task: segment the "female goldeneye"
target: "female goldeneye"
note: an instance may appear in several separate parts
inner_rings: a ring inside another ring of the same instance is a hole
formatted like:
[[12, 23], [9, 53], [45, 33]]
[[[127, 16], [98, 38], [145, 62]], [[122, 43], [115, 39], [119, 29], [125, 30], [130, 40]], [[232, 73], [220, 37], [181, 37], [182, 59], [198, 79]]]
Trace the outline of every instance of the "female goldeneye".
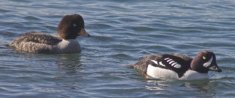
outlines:
[[152, 55], [144, 57], [138, 62], [136, 64], [132, 65], [134, 68], [138, 70], [142, 73], [152, 78], [163, 79], [169, 79], [186, 80], [203, 79], [207, 79], [208, 77], [208, 71], [213, 71], [222, 72], [222, 71], [218, 66], [216, 62], [216, 58], [214, 53], [212, 52], [206, 51], [202, 51], [197, 54], [195, 58], [192, 58], [184, 55], [178, 54], [170, 54], [156, 55]]
[[80, 52], [80, 46], [77, 40], [76, 41], [77, 36], [89, 36], [89, 35], [85, 30], [84, 22], [83, 17], [77, 14], [73, 14], [75, 15], [67, 15], [63, 17], [59, 24], [57, 28], [57, 32], [59, 36], [60, 37], [57, 37], [38, 32], [30, 32], [23, 34], [15, 39], [8, 45], [15, 48], [16, 50], [21, 51], [33, 53], [73, 53]]

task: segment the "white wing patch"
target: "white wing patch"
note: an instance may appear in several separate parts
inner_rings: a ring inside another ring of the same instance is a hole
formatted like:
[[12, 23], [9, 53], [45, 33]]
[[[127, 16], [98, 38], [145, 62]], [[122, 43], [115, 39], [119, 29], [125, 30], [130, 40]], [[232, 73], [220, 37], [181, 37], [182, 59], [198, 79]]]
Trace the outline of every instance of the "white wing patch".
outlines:
[[206, 68], [210, 66], [213, 60], [213, 57], [211, 57], [210, 60], [203, 64], [204, 67]]
[[166, 65], [164, 65], [160, 60], [159, 62], [155, 60], [151, 60], [152, 62], [156, 64], [161, 66], [166, 67]]
[[[167, 63], [168, 62], [172, 67], [177, 68], [181, 68], [181, 65], [175, 61], [169, 58], [165, 58], [164, 61], [165, 59]], [[152, 60], [151, 61], [156, 64], [161, 66], [165, 67], [167, 66], [160, 61]]]
[[157, 63], [159, 62], [155, 60], [151, 60], [152, 62], [158, 65], [160, 65]]
[[163, 59], [167, 61], [165, 62], [168, 62], [172, 67], [177, 68], [181, 68], [181, 65], [173, 60], [169, 58], [167, 58]]
[[166, 67], [166, 65], [161, 62], [159, 62], [159, 66], [160, 65], [164, 67]]

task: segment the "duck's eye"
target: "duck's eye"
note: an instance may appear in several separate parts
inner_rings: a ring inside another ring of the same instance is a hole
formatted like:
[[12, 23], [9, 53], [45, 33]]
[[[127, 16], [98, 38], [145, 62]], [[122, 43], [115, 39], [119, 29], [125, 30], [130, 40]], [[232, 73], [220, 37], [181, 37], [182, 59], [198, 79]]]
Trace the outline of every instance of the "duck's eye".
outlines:
[[77, 24], [74, 24], [71, 26], [76, 27], [77, 27]]
[[204, 60], [206, 60], [206, 57], [204, 56], [201, 58]]

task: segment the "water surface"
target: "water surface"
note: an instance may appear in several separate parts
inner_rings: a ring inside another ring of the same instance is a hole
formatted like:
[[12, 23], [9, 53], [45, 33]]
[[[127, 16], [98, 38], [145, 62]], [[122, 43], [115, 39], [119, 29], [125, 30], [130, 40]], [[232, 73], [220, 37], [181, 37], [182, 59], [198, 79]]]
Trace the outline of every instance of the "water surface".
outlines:
[[[234, 40], [235, 34], [235, 1], [231, 0], [205, 0], [201, 1], [189, 0], [174, 1], [156, 0], [150, 0], [146, 1], [140, 0], [100, 0], [96, 1], [90, 0], [49, 0], [42, 0], [38, 1], [26, 0], [5, 0], [0, 3], [0, 73], [0, 96], [6, 98], [84, 98], [99, 97], [103, 98], [107, 97], [128, 98], [132, 97], [139, 98], [164, 97], [168, 98], [173, 97], [185, 98], [190, 97], [202, 98], [219, 97], [231, 97], [235, 96], [235, 69], [234, 65], [235, 51], [235, 44]], [[161, 53], [171, 53], [176, 52], [194, 56], [197, 52], [206, 49], [216, 52], [217, 58], [217, 63], [223, 69], [222, 73], [209, 72], [210, 80], [206, 81], [175, 81], [153, 80], [146, 80], [133, 69], [126, 65], [136, 63], [138, 58], [148, 54]], [[78, 39], [82, 47], [82, 52], [75, 54], [61, 54], [53, 55], [39, 54], [19, 53], [5, 46], [8, 43], [14, 38], [25, 32], [36, 31], [52, 34], [56, 34], [56, 28], [63, 15], [78, 13], [84, 17], [85, 20], [86, 30], [93, 36], [88, 38], [80, 37]]]

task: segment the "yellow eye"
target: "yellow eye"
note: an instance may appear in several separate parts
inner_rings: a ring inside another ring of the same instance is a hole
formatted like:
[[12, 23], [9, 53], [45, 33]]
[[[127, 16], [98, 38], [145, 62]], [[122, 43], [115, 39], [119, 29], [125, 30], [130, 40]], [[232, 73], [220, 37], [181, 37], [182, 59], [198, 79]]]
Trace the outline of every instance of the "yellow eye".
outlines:
[[202, 57], [204, 61], [205, 59], [206, 61], [206, 57], [205, 56]]

